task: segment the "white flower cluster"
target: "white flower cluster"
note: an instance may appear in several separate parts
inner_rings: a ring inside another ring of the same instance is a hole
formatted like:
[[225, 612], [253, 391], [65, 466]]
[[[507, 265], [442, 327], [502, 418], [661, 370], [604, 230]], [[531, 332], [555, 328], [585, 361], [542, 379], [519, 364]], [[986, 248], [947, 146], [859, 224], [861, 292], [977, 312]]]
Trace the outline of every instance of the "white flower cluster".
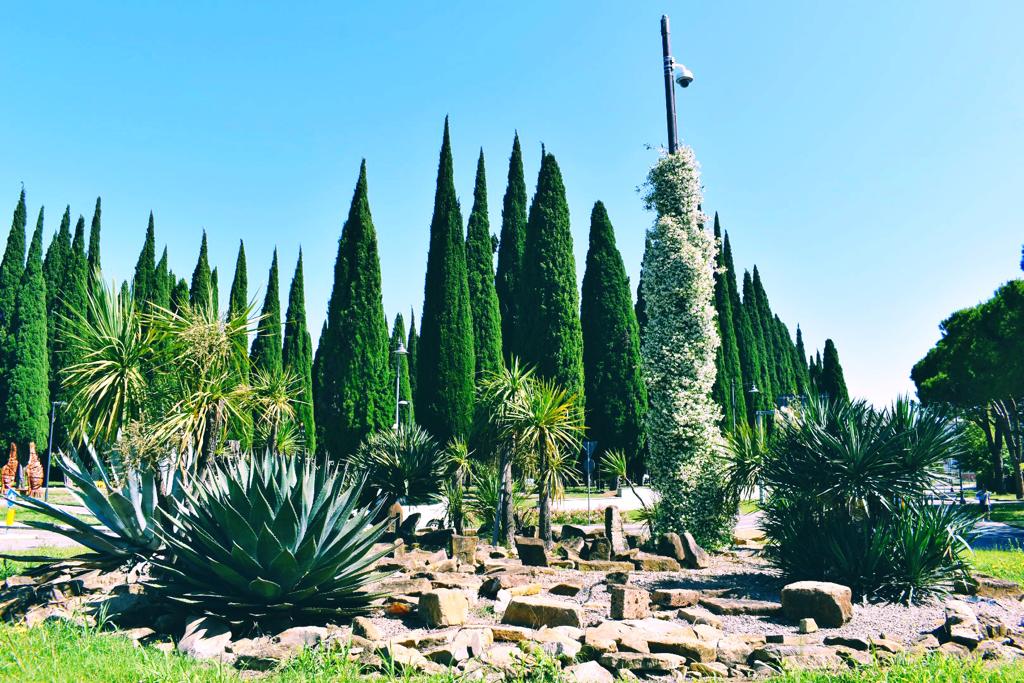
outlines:
[[705, 218], [700, 209], [702, 198], [699, 167], [691, 148], [683, 146], [677, 153], [664, 156], [651, 170], [645, 186], [644, 204], [657, 213], [656, 223], [649, 229], [643, 262], [642, 289], [647, 320], [641, 349], [649, 400], [646, 428], [649, 447], [649, 467], [653, 486], [660, 494], [657, 525], [659, 531], [689, 531], [703, 544], [718, 545], [731, 530], [731, 500], [717, 466], [717, 452], [722, 438], [718, 428], [720, 409], [710, 396], [716, 376], [715, 358], [720, 342], [714, 305], [715, 238], [704, 227]]

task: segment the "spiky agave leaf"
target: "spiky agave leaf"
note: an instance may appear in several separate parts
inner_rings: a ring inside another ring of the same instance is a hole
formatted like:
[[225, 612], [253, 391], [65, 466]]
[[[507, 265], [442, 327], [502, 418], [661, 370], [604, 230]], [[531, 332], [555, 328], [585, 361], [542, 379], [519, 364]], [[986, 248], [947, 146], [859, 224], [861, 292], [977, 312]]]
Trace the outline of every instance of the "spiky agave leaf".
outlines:
[[372, 567], [389, 549], [373, 550], [388, 520], [374, 523], [380, 516], [380, 502], [368, 507], [358, 507], [363, 484], [347, 485], [342, 472], [335, 467], [316, 467], [311, 460], [268, 453], [213, 460], [205, 474], [177, 505], [172, 526], [160, 532], [169, 552], [154, 560], [154, 586], [172, 601], [243, 627], [271, 624], [310, 623], [364, 613], [376, 597], [363, 588], [379, 578]]
[[[91, 464], [91, 471], [79, 460], [77, 450], [70, 455], [59, 453], [56, 461], [66, 478], [77, 487], [82, 503], [98, 521], [99, 525], [89, 524], [62, 509], [41, 500], [17, 494], [14, 500], [16, 505], [48, 515], [53, 522], [30, 520], [25, 522], [29, 527], [61, 534], [93, 552], [75, 557], [73, 565], [83, 571], [95, 569], [108, 570], [148, 559], [163, 546], [155, 530], [158, 523], [157, 512], [160, 505], [159, 478], [152, 466], [129, 470], [121, 476], [113, 476], [88, 441], [85, 445]], [[181, 494], [176, 483], [171, 486], [171, 500]], [[96, 476], [102, 482], [104, 491], [97, 486]]]

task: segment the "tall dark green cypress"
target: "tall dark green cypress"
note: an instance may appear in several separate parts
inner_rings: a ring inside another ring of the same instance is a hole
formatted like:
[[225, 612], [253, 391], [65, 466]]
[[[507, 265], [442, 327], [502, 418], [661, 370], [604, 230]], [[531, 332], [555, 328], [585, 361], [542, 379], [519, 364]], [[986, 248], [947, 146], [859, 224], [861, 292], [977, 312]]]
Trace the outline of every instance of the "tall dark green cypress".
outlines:
[[[43, 261], [43, 270], [47, 294], [47, 331], [49, 362], [49, 384], [51, 397], [58, 397], [59, 390], [61, 362], [59, 326], [62, 292], [70, 265], [71, 251], [70, 209], [68, 206], [63, 215], [58, 229], [54, 234]], [[58, 439], [58, 443], [63, 441]]]
[[831, 339], [826, 339], [819, 382], [819, 392], [827, 395], [832, 400], [844, 402], [849, 402], [849, 395], [845, 380], [843, 371], [835, 344]]
[[399, 312], [395, 319], [389, 343], [392, 363], [391, 364], [390, 382], [393, 392], [396, 379], [395, 370], [398, 369], [399, 400], [408, 402], [400, 408], [399, 418], [403, 425], [415, 424], [415, 410], [410, 378], [409, 354], [401, 355], [394, 354], [400, 343], [408, 348], [403, 316]]
[[250, 353], [250, 362], [252, 367], [268, 373], [279, 372], [283, 367], [282, 358], [281, 313], [279, 291], [279, 272], [277, 250], [274, 249], [261, 316]]
[[88, 269], [91, 286], [96, 287], [102, 285], [101, 241], [101, 198], [97, 196], [94, 212], [91, 223], [90, 228], [88, 248]]
[[471, 424], [474, 392], [475, 353], [461, 212], [454, 185], [453, 166], [448, 120], [446, 116], [439, 163], [426, 273], [420, 335], [417, 385], [419, 422], [442, 443], [454, 436], [467, 436]]
[[189, 302], [195, 308], [212, 306], [211, 275], [208, 258], [207, 236], [205, 230], [203, 230], [199, 254], [196, 265], [193, 271], [189, 293]]
[[[721, 343], [716, 361], [719, 370], [713, 392], [723, 409], [723, 425], [728, 429], [744, 420], [747, 414], [741, 356], [737, 340], [735, 317], [732, 304], [734, 299], [729, 287], [735, 282], [735, 278], [729, 273], [726, 259], [724, 242], [717, 251], [716, 263], [718, 270], [715, 275], [715, 303], [721, 339]], [[722, 237], [722, 232], [717, 211], [714, 217], [714, 235], [719, 241]]]
[[[770, 362], [768, 358], [768, 350], [763, 333], [764, 328], [761, 323], [759, 307], [754, 289], [753, 281], [748, 270], [744, 272], [742, 291], [743, 297], [742, 307], [751, 333], [750, 342], [752, 349], [752, 357], [756, 359], [756, 367], [752, 368], [753, 375], [751, 385], [747, 387], [748, 393], [753, 399], [748, 407], [752, 424], [757, 410], [768, 410], [774, 407], [775, 396], [773, 390], [774, 384], [771, 377]], [[756, 387], [758, 393], [750, 393], [751, 389]]]
[[589, 438], [597, 441], [599, 450], [621, 449], [628, 455], [634, 475], [642, 471], [642, 436], [647, 404], [646, 388], [641, 375], [639, 332], [624, 263], [616, 244], [613, 228], [604, 205], [599, 200], [592, 209], [586, 268], [582, 284], [581, 313], [585, 391], [587, 398], [586, 422]]
[[236, 259], [235, 269], [229, 295], [228, 310], [228, 315], [229, 319], [240, 315], [246, 310], [248, 303], [247, 268], [244, 246], [244, 242], [240, 240], [238, 252]]
[[411, 393], [414, 405], [417, 397], [418, 347], [419, 349], [419, 340], [416, 328], [415, 315], [413, 311], [410, 311], [410, 325], [408, 335], [407, 349], [408, 351], [407, 362], [409, 370], [409, 378]]
[[218, 269], [215, 267], [211, 270], [210, 279], [211, 303], [214, 314], [219, 316], [220, 309], [219, 306], [219, 280]]
[[503, 349], [505, 359], [520, 355], [516, 346], [519, 321], [520, 283], [522, 274], [527, 222], [527, 193], [520, 141], [516, 132], [510, 157], [506, 189], [503, 201], [502, 222], [497, 260], [496, 281], [495, 285], [501, 320]]
[[312, 372], [313, 355], [311, 340], [307, 326], [304, 291], [303, 259], [301, 248], [290, 287], [285, 322], [282, 362], [284, 369], [292, 372], [298, 379], [301, 391], [299, 401], [296, 407], [296, 415], [305, 437], [305, 446], [308, 451], [316, 452], [316, 440], [313, 403]]
[[523, 283], [520, 304], [523, 315], [519, 325], [519, 344], [524, 362], [535, 367], [539, 375], [555, 381], [570, 393], [576, 394], [580, 410], [585, 408], [582, 349], [583, 344], [579, 313], [579, 298], [568, 207], [560, 169], [553, 154], [544, 153], [536, 191], [530, 211], [524, 255]]
[[484, 156], [482, 149], [478, 158], [473, 205], [468, 222], [466, 244], [466, 263], [473, 328], [476, 376], [480, 377], [499, 370], [502, 365], [502, 343], [501, 320], [495, 284], [493, 244], [489, 226]]
[[180, 278], [174, 285], [171, 291], [170, 310], [177, 312], [190, 303], [190, 291], [189, 286], [184, 278]]
[[811, 393], [811, 386], [807, 356], [801, 329], [798, 323], [796, 331], [795, 358], [797, 373], [798, 393], [806, 396]]
[[31, 441], [43, 448], [48, 433], [49, 385], [49, 361], [47, 349], [47, 330], [46, 287], [42, 267], [42, 239], [43, 227], [41, 219], [33, 234], [24, 271], [17, 291], [12, 330], [14, 343], [11, 355], [6, 411], [9, 427], [6, 435], [19, 446], [19, 452], [26, 453]]
[[172, 276], [169, 271], [168, 260], [168, 254], [166, 245], [155, 268], [154, 275], [154, 288], [151, 299], [153, 304], [163, 308], [168, 308], [170, 304], [171, 290], [173, 286], [172, 281]]
[[784, 371], [779, 358], [777, 334], [773, 326], [773, 317], [760, 276], [758, 268], [755, 264], [753, 271], [752, 281], [753, 303], [756, 310], [756, 318], [760, 325], [760, 335], [763, 342], [763, 359], [773, 398], [788, 393], [785, 388]]
[[155, 234], [154, 217], [152, 212], [150, 212], [144, 243], [136, 263], [132, 289], [136, 305], [140, 307], [152, 302], [157, 288], [156, 277]]
[[326, 326], [318, 343], [319, 366], [314, 380], [315, 408], [318, 448], [337, 459], [349, 456], [369, 432], [388, 427], [391, 423], [388, 383], [388, 336], [383, 308], [381, 275], [377, 239], [369, 204], [365, 159], [361, 166], [347, 219], [342, 229], [334, 272], [334, 281], [328, 307]]
[[24, 188], [22, 190], [13, 215], [11, 227], [0, 267], [0, 435], [11, 435], [13, 426], [7, 411], [7, 398], [14, 355], [15, 335], [14, 321], [17, 296], [25, 266], [27, 213]]

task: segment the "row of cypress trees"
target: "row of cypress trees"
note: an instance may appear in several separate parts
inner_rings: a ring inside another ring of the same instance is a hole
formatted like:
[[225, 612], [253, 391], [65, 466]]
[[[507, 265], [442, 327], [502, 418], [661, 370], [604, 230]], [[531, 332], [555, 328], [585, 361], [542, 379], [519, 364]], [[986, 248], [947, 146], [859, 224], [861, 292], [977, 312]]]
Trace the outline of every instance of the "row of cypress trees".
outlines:
[[727, 429], [746, 420], [750, 424], [755, 423], [757, 411], [772, 410], [787, 396], [813, 396], [821, 394], [840, 400], [850, 400], [834, 341], [826, 339], [824, 360], [820, 353], [808, 361], [801, 331], [798, 325], [794, 342], [788, 328], [772, 310], [757, 267], [743, 273], [741, 296], [728, 233], [723, 232], [716, 212], [713, 230], [719, 244], [716, 263], [715, 286], [715, 304], [721, 341], [716, 360], [717, 374], [712, 396], [723, 409], [723, 427]]

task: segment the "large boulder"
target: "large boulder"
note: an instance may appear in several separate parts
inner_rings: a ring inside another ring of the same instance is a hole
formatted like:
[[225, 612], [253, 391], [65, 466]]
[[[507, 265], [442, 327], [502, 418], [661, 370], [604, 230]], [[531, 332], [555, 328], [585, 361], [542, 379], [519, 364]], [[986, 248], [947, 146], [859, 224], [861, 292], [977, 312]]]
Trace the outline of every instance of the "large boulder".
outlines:
[[427, 625], [431, 627], [460, 625], [464, 623], [468, 615], [469, 603], [467, 596], [462, 591], [447, 589], [438, 589], [423, 594], [419, 599], [418, 609]]
[[657, 545], [659, 553], [676, 559], [682, 566], [692, 569], [701, 569], [707, 567], [709, 561], [707, 553], [698, 545], [692, 535], [688, 532], [684, 532], [681, 536], [673, 532], [663, 534], [659, 537]]
[[849, 587], [834, 583], [811, 581], [801, 581], [786, 585], [781, 592], [782, 611], [786, 618], [795, 621], [805, 618], [812, 618], [820, 628], [839, 628], [853, 617], [852, 592]]
[[194, 617], [186, 620], [186, 627], [182, 638], [178, 641], [177, 648], [179, 652], [198, 659], [234, 659], [226, 656], [226, 649], [231, 644], [232, 633], [226, 624], [210, 617]]
[[614, 586], [609, 589], [611, 600], [610, 617], [615, 620], [632, 619], [642, 619], [649, 616], [650, 610], [649, 606], [650, 598], [646, 590], [621, 586]]
[[549, 561], [543, 539], [521, 536], [516, 536], [515, 541], [518, 556], [523, 565], [528, 566], [533, 566], [548, 567]]
[[537, 628], [543, 627], [570, 626], [582, 628], [584, 624], [584, 617], [582, 608], [576, 604], [546, 597], [532, 596], [514, 597], [509, 603], [502, 618], [502, 623]]

